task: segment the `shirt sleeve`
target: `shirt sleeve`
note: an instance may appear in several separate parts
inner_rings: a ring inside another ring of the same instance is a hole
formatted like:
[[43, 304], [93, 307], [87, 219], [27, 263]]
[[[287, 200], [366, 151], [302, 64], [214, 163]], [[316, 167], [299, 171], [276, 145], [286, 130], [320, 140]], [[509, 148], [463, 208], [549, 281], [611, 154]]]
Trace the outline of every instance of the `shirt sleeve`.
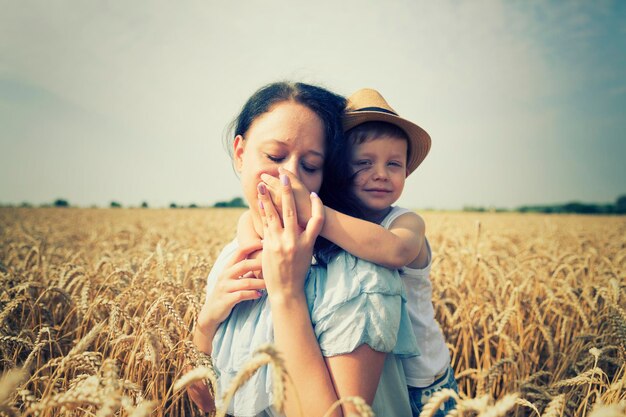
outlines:
[[432, 265], [432, 251], [428, 239], [425, 238], [424, 243], [426, 245], [426, 249], [428, 254], [428, 258], [427, 265], [422, 268], [416, 268], [403, 267], [399, 270], [405, 274], [405, 279], [411, 279], [417, 276], [429, 278], [428, 277], [430, 273]]
[[309, 302], [312, 322], [323, 356], [333, 356], [351, 352], [365, 343], [378, 352], [390, 352], [400, 356], [414, 356], [419, 354], [414, 334], [411, 328], [405, 304], [406, 300], [403, 285], [397, 271], [385, 268], [343, 252], [337, 256], [325, 268], [315, 268], [315, 279], [309, 280], [307, 287], [307, 297], [314, 302]]

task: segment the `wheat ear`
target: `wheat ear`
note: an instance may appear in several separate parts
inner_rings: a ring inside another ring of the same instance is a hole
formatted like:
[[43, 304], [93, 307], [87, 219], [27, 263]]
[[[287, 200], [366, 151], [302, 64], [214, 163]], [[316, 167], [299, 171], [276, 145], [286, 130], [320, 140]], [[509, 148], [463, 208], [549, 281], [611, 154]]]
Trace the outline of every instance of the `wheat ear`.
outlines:
[[[323, 417], [330, 417], [336, 408], [337, 409], [341, 404], [348, 403], [352, 403], [355, 407], [359, 417], [376, 417], [372, 409], [364, 400], [364, 399], [358, 396], [351, 396], [338, 399], [326, 412]], [[349, 417], [353, 416], [355, 415], [351, 413]]]
[[544, 410], [544, 412], [541, 417], [554, 417], [561, 416], [562, 414], [565, 403], [565, 395], [561, 394], [553, 398]]
[[420, 412], [420, 417], [430, 417], [435, 414], [444, 402], [451, 398], [457, 400], [459, 399], [458, 395], [454, 390], [446, 388], [436, 392], [433, 395], [430, 399], [424, 406], [421, 413]]

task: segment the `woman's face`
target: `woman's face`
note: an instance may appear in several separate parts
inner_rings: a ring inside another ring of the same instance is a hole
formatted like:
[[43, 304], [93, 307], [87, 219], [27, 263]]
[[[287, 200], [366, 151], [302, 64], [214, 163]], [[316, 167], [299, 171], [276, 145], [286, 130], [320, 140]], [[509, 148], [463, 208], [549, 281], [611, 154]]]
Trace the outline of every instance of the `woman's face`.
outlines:
[[310, 191], [318, 192], [322, 182], [325, 151], [324, 128], [322, 120], [309, 108], [301, 104], [289, 101], [285, 101], [274, 105], [271, 110], [257, 117], [253, 122], [244, 137], [236, 136], [234, 143], [234, 162], [241, 179], [244, 195], [249, 205], [256, 230], [262, 236], [262, 229], [258, 210], [257, 193], [257, 185], [261, 181], [260, 176], [264, 173], [277, 177], [279, 166], [291, 171]]

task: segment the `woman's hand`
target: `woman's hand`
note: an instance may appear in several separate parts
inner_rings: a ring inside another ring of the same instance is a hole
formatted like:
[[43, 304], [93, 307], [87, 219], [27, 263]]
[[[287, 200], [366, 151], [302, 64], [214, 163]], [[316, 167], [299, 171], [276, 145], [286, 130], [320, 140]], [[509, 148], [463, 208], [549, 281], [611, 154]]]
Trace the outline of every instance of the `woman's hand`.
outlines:
[[[262, 242], [258, 240], [241, 246], [235, 253], [222, 272], [218, 277], [213, 291], [207, 295], [205, 302], [199, 314], [193, 334], [193, 343], [199, 351], [209, 354], [212, 352], [212, 342], [219, 324], [227, 318], [236, 304], [245, 300], [258, 299], [261, 295], [260, 290], [266, 288], [263, 279], [249, 278], [245, 277], [261, 269], [261, 259], [247, 259], [251, 254], [262, 248]], [[215, 408], [214, 399], [211, 392], [203, 382], [198, 381], [188, 387], [188, 393], [191, 399], [205, 412], [213, 412]]]
[[[281, 167], [279, 169], [280, 175], [287, 175], [293, 193], [299, 225], [304, 229], [312, 215], [311, 193], [303, 183], [291, 172]], [[282, 199], [283, 187], [279, 179], [268, 174], [262, 174], [261, 178], [269, 190], [270, 196], [277, 210], [280, 217], [282, 218]]]
[[242, 301], [256, 299], [261, 296], [260, 290], [265, 289], [265, 282], [261, 279], [243, 277], [251, 273], [262, 270], [261, 259], [247, 259], [251, 254], [261, 249], [263, 244], [259, 240], [240, 247], [236, 252], [217, 279], [217, 283], [211, 293], [207, 295], [205, 302], [199, 314], [196, 329], [207, 336], [212, 336], [220, 323], [226, 319], [236, 304]]
[[281, 173], [280, 180], [280, 190], [282, 214], [282, 223], [265, 183], [258, 184], [258, 191], [259, 211], [263, 225], [264, 235], [262, 259], [263, 275], [270, 299], [274, 297], [289, 297], [302, 295], [305, 278], [310, 267], [315, 241], [322, 228], [324, 220], [323, 213], [323, 204], [315, 193], [310, 193], [311, 215], [303, 229], [298, 224], [299, 213], [296, 208], [294, 194], [289, 176]]

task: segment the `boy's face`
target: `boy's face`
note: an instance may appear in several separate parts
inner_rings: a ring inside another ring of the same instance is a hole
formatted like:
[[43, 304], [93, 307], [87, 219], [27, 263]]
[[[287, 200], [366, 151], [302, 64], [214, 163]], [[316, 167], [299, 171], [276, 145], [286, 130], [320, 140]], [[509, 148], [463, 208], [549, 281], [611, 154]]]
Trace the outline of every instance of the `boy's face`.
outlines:
[[352, 168], [355, 175], [353, 183], [353, 191], [365, 208], [374, 212], [386, 210], [399, 198], [403, 190], [407, 172], [406, 168], [408, 145], [406, 139], [394, 136], [381, 136], [353, 146], [352, 157]]

